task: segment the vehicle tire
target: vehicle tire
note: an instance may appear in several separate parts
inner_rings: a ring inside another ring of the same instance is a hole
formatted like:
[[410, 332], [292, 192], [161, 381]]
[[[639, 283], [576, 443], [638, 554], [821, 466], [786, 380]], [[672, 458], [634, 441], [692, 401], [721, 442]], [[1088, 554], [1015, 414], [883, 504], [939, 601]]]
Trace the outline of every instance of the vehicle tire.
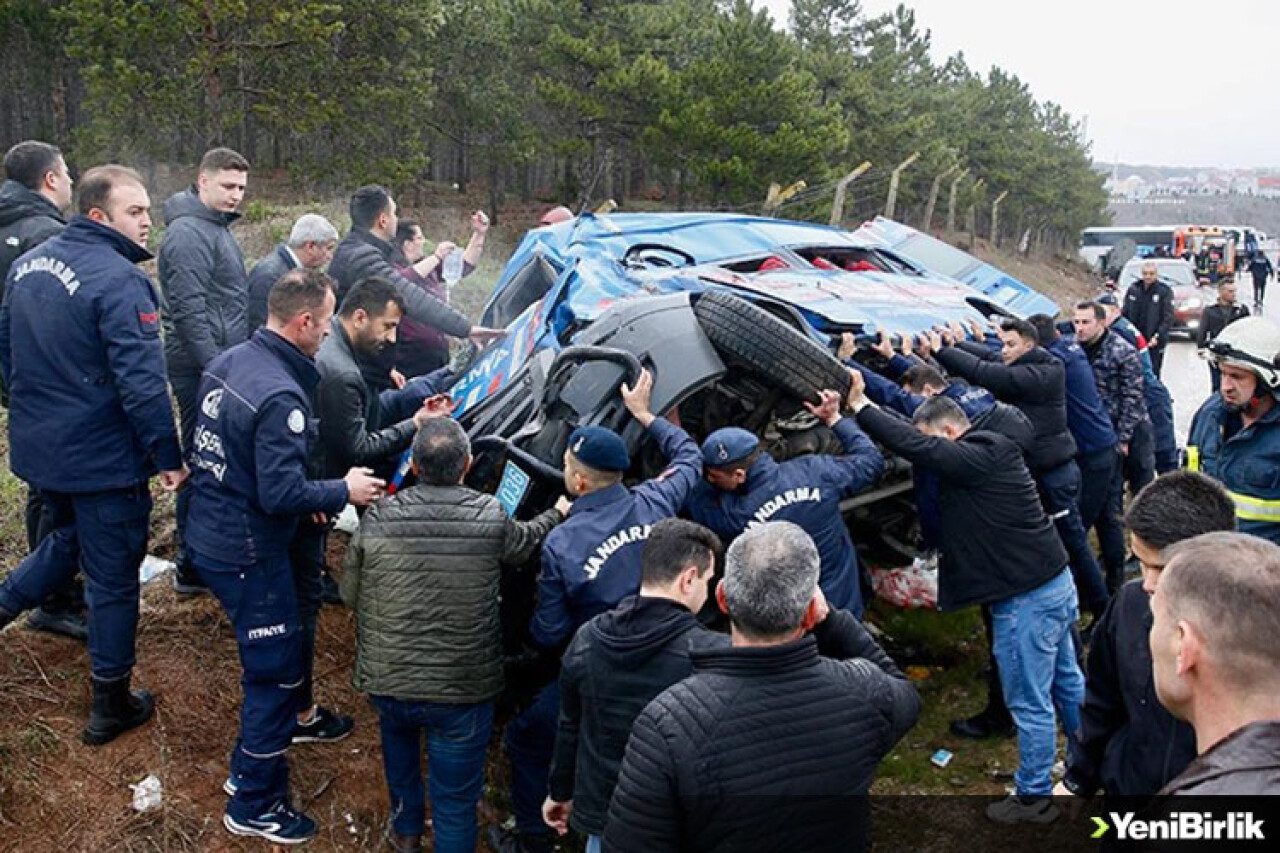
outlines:
[[709, 290], [699, 296], [693, 309], [702, 328], [718, 351], [776, 384], [801, 399], [817, 403], [821, 389], [832, 389], [846, 396], [850, 383], [846, 368], [832, 355], [800, 332], [768, 312], [737, 296]]

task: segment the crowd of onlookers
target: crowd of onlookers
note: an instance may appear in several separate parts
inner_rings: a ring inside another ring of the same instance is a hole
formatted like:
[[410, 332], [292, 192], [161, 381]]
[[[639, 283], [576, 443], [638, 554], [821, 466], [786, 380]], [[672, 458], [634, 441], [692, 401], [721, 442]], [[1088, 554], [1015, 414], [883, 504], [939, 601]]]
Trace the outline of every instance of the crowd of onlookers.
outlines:
[[[154, 697], [132, 684], [141, 564], [146, 552], [153, 475], [177, 497], [177, 592], [215, 597], [235, 631], [242, 673], [241, 731], [230, 753], [225, 828], [287, 845], [312, 839], [318, 828], [289, 798], [288, 747], [346, 738], [354, 718], [316, 702], [312, 685], [317, 616], [324, 601], [344, 601], [356, 614], [355, 684], [377, 708], [390, 810], [386, 841], [398, 853], [475, 850], [487, 756], [508, 663], [501, 597], [505, 567], [540, 564], [527, 640], [547, 673], [504, 727], [513, 828], [490, 827], [488, 845], [501, 853], [550, 851], [572, 828], [592, 850], [845, 850], [865, 847], [874, 773], [921, 713], [918, 691], [865, 627], [864, 568], [839, 506], [881, 476], [886, 450], [912, 463], [923, 563], [936, 565], [939, 609], [981, 608], [990, 657], [983, 710], [950, 724], [957, 738], [1017, 737], [1018, 765], [1010, 794], [986, 808], [996, 823], [1050, 823], [1070, 798], [1276, 792], [1280, 781], [1280, 675], [1270, 643], [1280, 619], [1280, 327], [1235, 311], [1228, 286], [1200, 342], [1211, 360], [1216, 391], [1195, 416], [1180, 467], [1169, 394], [1158, 378], [1172, 330], [1172, 298], [1151, 267], [1123, 296], [1080, 302], [1062, 324], [1045, 315], [893, 333], [861, 347], [850, 334], [833, 343], [850, 385], [804, 402], [813, 423], [830, 431], [840, 452], [775, 460], [752, 431], [728, 425], [695, 442], [671, 413], [651, 411], [652, 374], [618, 388], [622, 403], [668, 466], [658, 477], [635, 483], [632, 453], [616, 431], [581, 425], [565, 438], [562, 497], [544, 511], [518, 521], [494, 497], [467, 486], [473, 448], [449, 397], [451, 339], [486, 347], [504, 333], [475, 325], [450, 305], [450, 287], [479, 264], [490, 222], [476, 211], [467, 247], [428, 242], [384, 187], [364, 186], [351, 195], [349, 234], [312, 213], [250, 271], [231, 229], [248, 186], [249, 162], [224, 147], [206, 153], [191, 187], [165, 201], [157, 287], [136, 265], [150, 259], [151, 200], [141, 176], [124, 166], [96, 166], [81, 173], [74, 217], [71, 174], [58, 148], [26, 141], [8, 151], [0, 197], [0, 349], [14, 474], [28, 484], [29, 556], [0, 584], [0, 628], [30, 610], [29, 625], [87, 639], [94, 699], [82, 740], [101, 746], [152, 717]], [[361, 514], [336, 582], [325, 563], [329, 533], [349, 503]], [[386, 488], [407, 453], [411, 486]], [[1065, 773], [1054, 786], [1059, 732], [1066, 734]]]

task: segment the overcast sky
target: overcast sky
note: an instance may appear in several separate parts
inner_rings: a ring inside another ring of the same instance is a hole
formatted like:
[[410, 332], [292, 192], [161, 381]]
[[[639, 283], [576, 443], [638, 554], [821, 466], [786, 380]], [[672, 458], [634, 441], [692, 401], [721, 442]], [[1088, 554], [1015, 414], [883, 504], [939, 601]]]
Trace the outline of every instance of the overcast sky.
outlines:
[[[970, 67], [984, 74], [993, 64], [1019, 76], [1039, 99], [1056, 101], [1079, 119], [1086, 116], [1094, 160], [1135, 164], [1239, 167], [1280, 166], [1280, 2], [1264, 0], [1076, 0], [1048, 3], [1015, 0], [906, 0], [921, 28], [931, 30], [935, 58], [939, 60], [962, 50]], [[780, 25], [788, 22], [789, 0], [754, 0], [769, 9]], [[867, 14], [882, 14], [898, 5], [892, 0], [862, 0]]]

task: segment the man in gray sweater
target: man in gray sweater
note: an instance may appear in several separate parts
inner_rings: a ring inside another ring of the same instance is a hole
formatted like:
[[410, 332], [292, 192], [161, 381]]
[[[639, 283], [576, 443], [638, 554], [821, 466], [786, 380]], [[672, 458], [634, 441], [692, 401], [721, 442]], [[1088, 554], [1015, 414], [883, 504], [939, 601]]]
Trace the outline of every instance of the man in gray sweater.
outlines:
[[483, 787], [485, 758], [493, 721], [494, 700], [504, 686], [499, 611], [500, 566], [522, 562], [531, 556], [546, 534], [569, 513], [567, 498], [525, 523], [509, 519], [496, 499], [461, 485], [472, 461], [467, 435], [454, 420], [443, 418], [426, 421], [414, 439], [412, 456], [419, 483], [368, 510], [347, 552], [341, 587], [342, 598], [357, 613], [357, 653], [353, 683], [368, 694], [379, 712], [385, 770], [391, 804], [390, 844], [399, 853], [419, 852], [425, 824], [425, 795], [421, 767], [421, 737], [426, 732], [434, 851], [475, 850], [477, 838], [476, 806]]

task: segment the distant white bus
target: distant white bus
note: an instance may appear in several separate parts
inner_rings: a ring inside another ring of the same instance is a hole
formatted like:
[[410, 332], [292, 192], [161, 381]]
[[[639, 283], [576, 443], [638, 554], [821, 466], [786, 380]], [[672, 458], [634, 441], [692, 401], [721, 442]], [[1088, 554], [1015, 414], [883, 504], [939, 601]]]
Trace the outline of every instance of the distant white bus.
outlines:
[[1131, 240], [1136, 246], [1136, 256], [1146, 256], [1154, 253], [1157, 247], [1163, 247], [1172, 254], [1177, 234], [1182, 225], [1164, 226], [1095, 227], [1082, 230], [1079, 256], [1090, 268], [1101, 272], [1101, 266], [1105, 258], [1112, 248], [1122, 241]]

